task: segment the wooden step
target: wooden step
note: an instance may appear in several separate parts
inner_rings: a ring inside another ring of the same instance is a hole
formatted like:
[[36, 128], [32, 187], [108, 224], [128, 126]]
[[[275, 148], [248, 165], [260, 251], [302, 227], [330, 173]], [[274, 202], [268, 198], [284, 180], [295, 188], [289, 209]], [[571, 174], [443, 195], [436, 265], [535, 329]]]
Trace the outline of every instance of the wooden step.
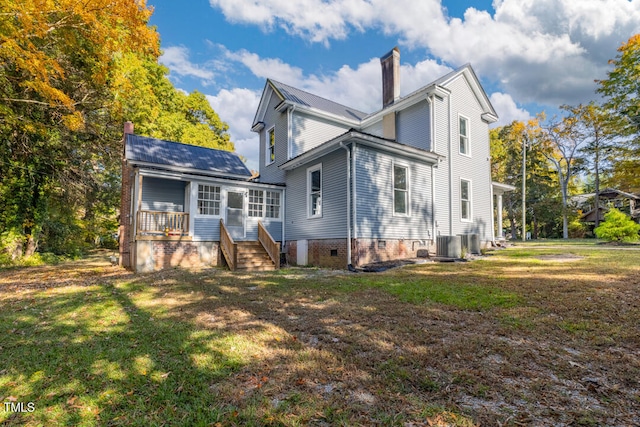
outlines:
[[241, 242], [237, 242], [237, 270], [248, 271], [264, 271], [275, 270], [275, 265], [264, 248], [259, 242], [249, 241], [245, 241]]

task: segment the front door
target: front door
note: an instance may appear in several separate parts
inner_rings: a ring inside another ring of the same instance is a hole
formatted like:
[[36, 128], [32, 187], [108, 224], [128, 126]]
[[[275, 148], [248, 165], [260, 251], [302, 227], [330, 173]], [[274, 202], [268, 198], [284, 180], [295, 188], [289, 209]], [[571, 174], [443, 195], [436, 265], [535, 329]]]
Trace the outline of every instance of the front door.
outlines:
[[240, 240], [245, 238], [245, 211], [244, 207], [245, 193], [240, 191], [228, 191], [227, 194], [226, 222], [226, 226], [232, 238]]

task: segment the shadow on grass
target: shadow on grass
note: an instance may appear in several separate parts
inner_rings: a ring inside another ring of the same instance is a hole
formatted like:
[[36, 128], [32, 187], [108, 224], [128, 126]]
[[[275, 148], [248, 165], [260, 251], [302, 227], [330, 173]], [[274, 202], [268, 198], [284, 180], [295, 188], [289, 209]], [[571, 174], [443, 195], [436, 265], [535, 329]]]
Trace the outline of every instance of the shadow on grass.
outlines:
[[0, 411], [0, 420], [6, 425], [195, 425], [218, 421], [229, 417], [234, 409], [220, 406], [210, 388], [245, 363], [240, 357], [234, 358], [226, 347], [227, 335], [223, 332], [197, 330], [190, 322], [176, 322], [174, 318], [157, 317], [142, 309], [128, 296], [127, 287], [105, 284], [79, 288], [52, 288], [27, 300], [4, 298], [1, 305], [0, 333], [3, 337], [0, 358], [0, 396], [6, 401], [35, 402], [34, 413], [13, 413]]

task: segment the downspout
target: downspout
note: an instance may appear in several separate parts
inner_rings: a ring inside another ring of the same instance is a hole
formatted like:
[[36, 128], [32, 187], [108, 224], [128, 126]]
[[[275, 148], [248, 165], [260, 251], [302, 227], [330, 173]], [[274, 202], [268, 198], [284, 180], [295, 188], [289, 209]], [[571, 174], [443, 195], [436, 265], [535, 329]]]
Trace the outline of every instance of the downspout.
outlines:
[[357, 221], [357, 190], [356, 171], [357, 173], [356, 164], [356, 145], [355, 140], [352, 144], [352, 153], [351, 157], [352, 169], [352, 177], [351, 181], [352, 187], [352, 206], [353, 216], [352, 220], [353, 226], [353, 234], [352, 238], [357, 241], [358, 236]]
[[449, 236], [453, 236], [453, 192], [452, 194], [453, 186], [452, 156], [452, 117], [451, 119], [452, 112], [451, 97], [450, 94], [447, 98], [448, 102], [448, 145], [449, 179]]
[[282, 208], [281, 206], [282, 212], [282, 223], [281, 232], [282, 236], [281, 253], [284, 249], [285, 245], [285, 235], [286, 213], [286, 188], [283, 188], [282, 193]]
[[351, 152], [349, 148], [345, 146], [343, 142], [341, 141], [339, 146], [346, 150], [347, 156], [347, 222], [347, 259], [348, 263], [347, 268], [351, 271], [353, 268], [352, 262], [351, 243], [351, 185], [350, 181], [351, 173]]
[[[431, 169], [431, 196], [432, 210], [431, 215], [432, 219], [431, 230], [431, 238], [434, 243], [436, 240], [436, 194], [435, 176], [436, 178], [435, 170], [436, 164], [432, 164]], [[431, 139], [430, 144], [431, 151], [435, 153], [436, 151], [435, 131], [436, 127], [436, 113], [435, 111], [436, 107], [433, 95], [427, 98], [431, 113], [431, 124], [430, 135]]]

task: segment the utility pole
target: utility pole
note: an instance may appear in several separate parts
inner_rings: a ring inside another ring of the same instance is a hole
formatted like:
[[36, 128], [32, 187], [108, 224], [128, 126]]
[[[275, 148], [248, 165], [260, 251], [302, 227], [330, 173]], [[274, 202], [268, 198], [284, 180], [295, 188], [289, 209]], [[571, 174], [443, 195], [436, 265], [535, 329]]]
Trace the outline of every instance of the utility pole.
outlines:
[[522, 180], [522, 241], [525, 242], [526, 240], [526, 148], [527, 150], [526, 136], [523, 140], [523, 160], [522, 169], [523, 173]]

